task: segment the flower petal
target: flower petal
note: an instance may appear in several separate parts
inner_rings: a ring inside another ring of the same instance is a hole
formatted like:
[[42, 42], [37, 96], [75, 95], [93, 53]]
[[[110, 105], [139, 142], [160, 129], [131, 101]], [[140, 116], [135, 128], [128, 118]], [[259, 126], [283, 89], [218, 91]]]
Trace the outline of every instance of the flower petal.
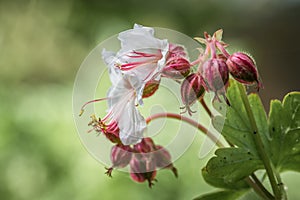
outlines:
[[124, 109], [119, 119], [118, 123], [120, 130], [120, 138], [123, 144], [126, 145], [136, 144], [136, 143], [140, 142], [143, 137], [143, 132], [145, 131], [146, 127], [146, 122], [144, 118], [140, 113], [136, 107], [135, 104], [134, 100], [132, 100], [126, 104]]

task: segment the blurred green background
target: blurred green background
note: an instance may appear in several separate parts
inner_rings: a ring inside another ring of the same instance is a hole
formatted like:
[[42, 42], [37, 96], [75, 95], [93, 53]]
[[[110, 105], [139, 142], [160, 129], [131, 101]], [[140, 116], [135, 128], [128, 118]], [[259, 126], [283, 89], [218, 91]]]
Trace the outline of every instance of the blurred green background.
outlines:
[[[148, 1], [129, 0], [107, 1], [60, 1], [56, 0], [6, 1], [0, 0], [0, 131], [0, 199], [22, 200], [89, 199], [190, 199], [201, 193], [205, 193], [215, 189], [205, 184], [200, 174], [200, 170], [208, 159], [198, 159], [199, 146], [205, 137], [198, 137], [186, 154], [175, 163], [179, 171], [180, 177], [176, 180], [169, 171], [159, 171], [158, 176], [159, 182], [151, 190], [144, 184], [133, 183], [126, 173], [114, 172], [113, 179], [106, 177], [104, 167], [94, 160], [81, 145], [72, 119], [72, 88], [76, 73], [82, 61], [95, 46], [105, 39], [121, 31], [131, 28], [134, 23], [177, 30], [190, 36], [201, 36], [204, 31], [212, 32], [220, 28], [224, 29], [224, 40], [232, 45], [232, 50], [245, 50], [251, 53], [256, 59], [265, 88], [261, 93], [264, 105], [268, 109], [270, 99], [277, 98], [282, 99], [287, 92], [300, 89], [299, 68], [300, 3], [296, 0], [276, 1], [278, 0], [228, 1], [167, 0], [163, 1], [156, 0]], [[295, 173], [285, 173], [283, 177], [288, 187], [289, 199], [300, 199], [300, 192], [297, 186], [300, 182], [300, 175]]]

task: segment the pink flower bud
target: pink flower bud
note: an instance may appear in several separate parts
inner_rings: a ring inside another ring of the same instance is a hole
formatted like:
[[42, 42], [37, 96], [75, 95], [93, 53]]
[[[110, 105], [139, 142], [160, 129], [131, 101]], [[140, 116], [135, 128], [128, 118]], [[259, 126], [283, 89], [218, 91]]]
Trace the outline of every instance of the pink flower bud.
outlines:
[[151, 186], [152, 188], [153, 182], [155, 180], [156, 172], [156, 166], [155, 161], [151, 155], [152, 154], [143, 154], [145, 153], [137, 154], [139, 153], [135, 154], [134, 155], [130, 162], [130, 174], [132, 179], [137, 182], [143, 182], [147, 180], [150, 188]]
[[132, 148], [131, 150], [130, 146], [126, 146], [119, 144], [114, 146], [113, 146], [111, 150], [111, 156], [110, 158], [112, 163], [112, 167], [108, 168], [106, 174], [111, 177], [111, 175], [113, 168], [121, 168], [126, 167], [129, 163], [132, 157]]
[[185, 78], [181, 86], [181, 96], [183, 104], [185, 105], [186, 111], [188, 111], [188, 112], [190, 116], [193, 112], [190, 108], [191, 105], [198, 99], [202, 98], [204, 94], [205, 90], [203, 86], [202, 77], [199, 75], [201, 74], [195, 73], [197, 74], [192, 74]]
[[114, 168], [115, 167], [122, 168], [128, 165], [131, 159], [132, 155], [132, 151], [130, 147], [131, 146], [118, 145], [116, 145], [112, 147], [111, 152], [111, 160]]
[[251, 84], [255, 82], [258, 84], [258, 90], [261, 85], [258, 79], [258, 72], [254, 62], [252, 58], [246, 54], [240, 52], [236, 52], [229, 57], [226, 63], [229, 69], [231, 75], [238, 81], [245, 84]]
[[169, 53], [168, 57], [187, 57], [187, 53], [185, 48], [183, 46], [171, 43], [169, 43]]
[[190, 66], [190, 62], [188, 60], [186, 50], [181, 46], [173, 44], [170, 44], [169, 47], [169, 51], [168, 55], [166, 59], [166, 63], [164, 68], [163, 69], [162, 74], [167, 77], [175, 79], [179, 79], [183, 78], [189, 74], [191, 65]]
[[156, 148], [157, 149], [154, 153], [154, 155], [156, 163], [156, 167], [160, 168], [171, 169], [175, 176], [176, 177], [178, 177], [177, 169], [173, 166], [171, 159], [171, 156], [169, 152], [163, 147], [159, 145], [157, 145]]
[[209, 91], [217, 92], [225, 88], [223, 87], [227, 85], [229, 79], [229, 75], [228, 68], [225, 61], [222, 59], [212, 58], [214, 59], [207, 60], [203, 65], [201, 71], [202, 76], [204, 80], [206, 88]]
[[151, 80], [147, 82], [144, 88], [142, 98], [146, 98], [151, 96], [156, 92], [159, 87], [160, 81], [152, 80]]
[[143, 138], [141, 142], [135, 145], [134, 146], [134, 150], [139, 153], [148, 153], [154, 151], [156, 148], [154, 143], [152, 139], [150, 138]]

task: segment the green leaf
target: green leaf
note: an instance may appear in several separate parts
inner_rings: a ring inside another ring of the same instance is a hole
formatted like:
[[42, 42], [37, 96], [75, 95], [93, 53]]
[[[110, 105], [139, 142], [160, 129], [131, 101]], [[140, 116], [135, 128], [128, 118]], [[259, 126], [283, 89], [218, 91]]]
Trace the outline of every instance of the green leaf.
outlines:
[[240, 191], [232, 190], [227, 190], [223, 191], [220, 191], [212, 193], [202, 195], [198, 197], [194, 198], [194, 200], [231, 200], [236, 199], [242, 196], [248, 190], [238, 190]]
[[[230, 86], [227, 91], [227, 98], [229, 99], [231, 106], [224, 107], [220, 104], [214, 104], [221, 115], [214, 117], [212, 121], [213, 125], [224, 137], [227, 141], [236, 146], [235, 148], [226, 148], [218, 149], [215, 153], [216, 157], [211, 158], [207, 164], [206, 169], [209, 176], [219, 179], [223, 179], [225, 183], [235, 183], [247, 177], [255, 171], [264, 167], [257, 150], [248, 116], [244, 107], [239, 91], [238, 86], [236, 81], [230, 81]], [[255, 94], [250, 94], [248, 98], [253, 111], [258, 128], [258, 130], [266, 147], [268, 147], [269, 131], [267, 117], [259, 97]], [[224, 108], [226, 108], [226, 112], [224, 112]]]
[[277, 100], [273, 100], [270, 105], [269, 122], [269, 129], [271, 138], [270, 145], [271, 158], [274, 164], [278, 170], [283, 171], [288, 170], [292, 170], [300, 172], [300, 92], [293, 92], [286, 95], [282, 103]]
[[218, 178], [223, 180], [226, 184], [232, 185], [248, 176], [255, 171], [263, 167], [261, 160], [255, 155], [254, 155], [249, 151], [239, 148], [222, 148], [215, 151], [216, 157], [211, 158], [207, 164], [206, 168], [206, 172], [212, 177]]
[[[225, 148], [219, 149], [214, 153], [217, 155], [209, 160], [205, 169], [207, 174], [205, 180], [209, 183], [218, 187], [226, 188], [228, 183], [235, 183], [242, 180], [256, 170], [264, 168], [254, 140], [253, 134], [249, 119], [239, 92], [238, 86], [236, 81], [231, 80], [230, 85], [227, 91], [227, 97], [232, 105], [225, 107], [223, 104], [217, 103], [213, 104], [220, 115], [213, 118], [212, 122], [214, 127], [220, 132], [229, 143], [234, 145], [236, 148]], [[273, 163], [276, 168], [281, 171], [288, 170], [300, 171], [300, 92], [294, 92], [287, 95], [284, 99], [282, 103], [276, 99], [272, 101], [268, 119], [258, 94], [251, 94], [247, 96], [251, 107], [264, 148], [268, 156], [270, 156]], [[216, 184], [216, 180], [223, 180], [221, 185]]]
[[224, 178], [220, 178], [213, 176], [207, 172], [207, 168], [205, 166], [202, 170], [202, 175], [205, 181], [209, 184], [215, 187], [227, 189], [233, 190], [244, 189], [249, 188], [249, 186], [246, 182], [245, 180], [238, 181], [234, 183], [226, 182], [225, 183]]

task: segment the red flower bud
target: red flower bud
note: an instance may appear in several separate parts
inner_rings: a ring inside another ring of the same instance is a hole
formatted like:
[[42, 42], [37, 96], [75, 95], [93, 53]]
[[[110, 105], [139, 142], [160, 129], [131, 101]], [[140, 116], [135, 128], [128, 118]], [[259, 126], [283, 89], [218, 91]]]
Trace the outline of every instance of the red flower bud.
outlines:
[[254, 62], [252, 58], [246, 54], [240, 52], [236, 52], [229, 57], [226, 63], [229, 69], [231, 75], [238, 81], [245, 84], [251, 84], [255, 82], [258, 84], [258, 90], [260, 86], [261, 87], [260, 83], [258, 79], [258, 72]]
[[111, 177], [111, 175], [113, 168], [121, 168], [126, 167], [129, 163], [132, 157], [132, 151], [130, 147], [131, 146], [126, 146], [118, 144], [118, 145], [113, 146], [111, 150], [111, 157], [112, 167], [108, 168], [106, 174]]
[[201, 71], [202, 76], [204, 80], [206, 88], [209, 91], [217, 92], [220, 90], [224, 89], [224, 86], [226, 86], [228, 82], [229, 78], [229, 75], [228, 68], [225, 61], [222, 59], [218, 59], [214, 58], [214, 59], [207, 60], [203, 65]]
[[148, 81], [145, 85], [143, 92], [142, 98], [146, 98], [151, 96], [156, 92], [159, 87], [160, 81], [153, 80], [149, 80], [151, 81]]
[[132, 179], [137, 182], [143, 182], [147, 180], [150, 188], [151, 186], [152, 188], [153, 182], [155, 179], [156, 174], [156, 170], [155, 161], [151, 155], [151, 153], [149, 154], [140, 153], [142, 154], [135, 153], [133, 157], [130, 162], [130, 174]]
[[181, 96], [183, 104], [185, 105], [186, 111], [188, 111], [188, 112], [190, 116], [193, 112], [190, 108], [191, 105], [198, 99], [202, 98], [204, 94], [205, 90], [203, 86], [202, 77], [198, 73], [196, 74], [192, 74], [185, 78], [181, 86]]

